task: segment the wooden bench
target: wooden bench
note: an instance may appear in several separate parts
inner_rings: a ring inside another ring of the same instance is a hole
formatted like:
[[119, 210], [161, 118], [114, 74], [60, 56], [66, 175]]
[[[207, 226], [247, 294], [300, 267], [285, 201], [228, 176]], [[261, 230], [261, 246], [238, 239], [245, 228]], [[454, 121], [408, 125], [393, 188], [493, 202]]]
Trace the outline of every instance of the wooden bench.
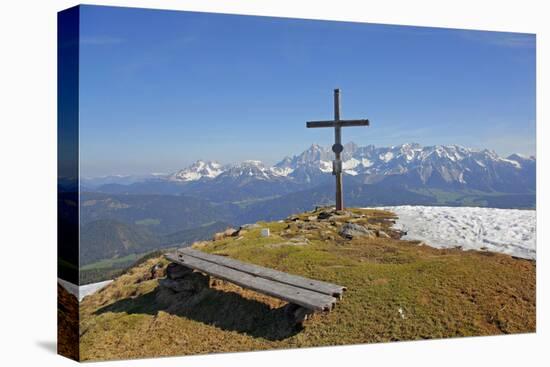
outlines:
[[[289, 302], [289, 306], [296, 305], [300, 306], [311, 312], [318, 311], [329, 311], [333, 309], [337, 300], [341, 298], [346, 288], [342, 286], [286, 273], [272, 269], [242, 262], [237, 260], [222, 256], [210, 254], [191, 248], [182, 248], [166, 255], [166, 258], [173, 262], [192, 269], [255, 291], [273, 297]], [[291, 309], [296, 310], [296, 306]]]

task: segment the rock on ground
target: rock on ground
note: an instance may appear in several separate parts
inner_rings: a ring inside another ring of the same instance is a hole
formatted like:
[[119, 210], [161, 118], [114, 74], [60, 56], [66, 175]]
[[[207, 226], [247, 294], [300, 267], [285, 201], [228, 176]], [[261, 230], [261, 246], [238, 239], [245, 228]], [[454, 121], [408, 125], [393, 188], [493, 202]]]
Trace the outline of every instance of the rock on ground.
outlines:
[[365, 237], [372, 238], [376, 237], [376, 233], [361, 225], [353, 223], [345, 223], [340, 229], [338, 233], [344, 238], [351, 239], [357, 237]]

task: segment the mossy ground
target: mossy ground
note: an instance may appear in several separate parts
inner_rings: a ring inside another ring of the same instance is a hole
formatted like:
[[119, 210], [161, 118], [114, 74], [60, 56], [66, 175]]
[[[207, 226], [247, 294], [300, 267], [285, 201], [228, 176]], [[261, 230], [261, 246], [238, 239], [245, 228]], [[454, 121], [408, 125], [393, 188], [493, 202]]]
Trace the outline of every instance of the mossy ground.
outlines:
[[[211, 287], [191, 297], [168, 294], [158, 287], [158, 278], [150, 279], [149, 269], [156, 264], [168, 265], [164, 258], [153, 258], [133, 269], [99, 292], [84, 299], [81, 304], [80, 351], [82, 360], [116, 359], [317, 346], [531, 332], [535, 332], [535, 262], [487, 252], [463, 251], [459, 249], [439, 250], [413, 242], [389, 238], [356, 239], [346, 240], [337, 234], [339, 226], [349, 219], [344, 216], [322, 222], [309, 219], [317, 212], [299, 215], [296, 221], [260, 223], [261, 228], [270, 228], [271, 236], [261, 237], [259, 228], [249, 230], [238, 236], [196, 245], [202, 250], [308, 277], [344, 285], [349, 289], [331, 313], [316, 314], [299, 328], [289, 322], [282, 309], [284, 302], [220, 281], [212, 281]], [[390, 228], [392, 213], [374, 210], [351, 209], [362, 217], [353, 221], [393, 234]]]

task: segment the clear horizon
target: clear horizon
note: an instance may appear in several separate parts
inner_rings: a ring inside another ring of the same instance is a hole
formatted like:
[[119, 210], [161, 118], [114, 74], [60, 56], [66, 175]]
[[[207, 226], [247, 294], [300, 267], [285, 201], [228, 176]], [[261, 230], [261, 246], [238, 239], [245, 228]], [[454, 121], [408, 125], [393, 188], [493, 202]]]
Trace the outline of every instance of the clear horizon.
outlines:
[[535, 156], [535, 35], [527, 34], [263, 17], [93, 6], [82, 6], [80, 42], [80, 164], [83, 177], [142, 174], [157, 172], [168, 173], [187, 166], [199, 159], [231, 163], [255, 158], [271, 165], [287, 155], [298, 154], [314, 143], [324, 146], [332, 145], [333, 129], [306, 129], [305, 121], [332, 119], [332, 90], [338, 86], [342, 91], [342, 119], [369, 118], [371, 127], [343, 128], [343, 139], [361, 145], [390, 146], [414, 141], [424, 146], [456, 144], [477, 149], [491, 149], [503, 157], [513, 153]]

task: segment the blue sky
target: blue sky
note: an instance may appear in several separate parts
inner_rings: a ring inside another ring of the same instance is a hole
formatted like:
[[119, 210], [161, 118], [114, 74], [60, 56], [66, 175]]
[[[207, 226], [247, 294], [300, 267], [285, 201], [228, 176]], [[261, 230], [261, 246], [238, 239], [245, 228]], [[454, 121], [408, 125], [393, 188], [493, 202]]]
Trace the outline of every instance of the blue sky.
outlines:
[[333, 140], [332, 129], [305, 129], [305, 121], [333, 118], [332, 90], [338, 86], [342, 91], [342, 118], [370, 118], [371, 127], [344, 128], [342, 141], [385, 146], [414, 141], [424, 145], [451, 144], [493, 149], [504, 156], [512, 153], [535, 154], [535, 35], [524, 34], [475, 31], [198, 13], [124, 8], [83, 6], [81, 14], [80, 53], [80, 122], [81, 174], [87, 176], [174, 171], [198, 159], [209, 159], [227, 163], [249, 159], [259, 159], [271, 164], [288, 155], [299, 153], [313, 143], [331, 145]]

